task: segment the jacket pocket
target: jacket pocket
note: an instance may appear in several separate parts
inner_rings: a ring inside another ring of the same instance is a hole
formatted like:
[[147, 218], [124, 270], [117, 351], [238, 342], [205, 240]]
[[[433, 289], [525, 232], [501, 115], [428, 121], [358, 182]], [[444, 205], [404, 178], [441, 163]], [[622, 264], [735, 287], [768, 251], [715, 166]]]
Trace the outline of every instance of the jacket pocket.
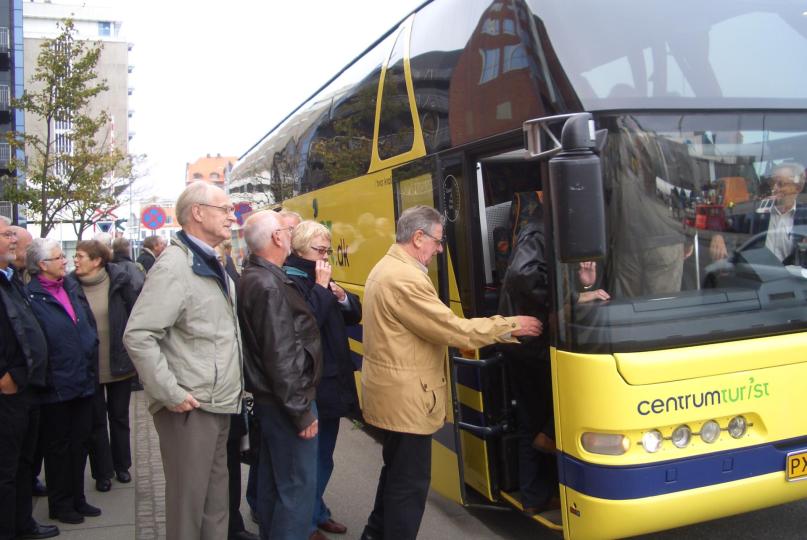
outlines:
[[446, 379], [441, 373], [440, 375], [425, 375], [419, 377], [422, 392], [421, 397], [421, 405], [426, 415], [431, 415], [445, 410], [445, 395]]

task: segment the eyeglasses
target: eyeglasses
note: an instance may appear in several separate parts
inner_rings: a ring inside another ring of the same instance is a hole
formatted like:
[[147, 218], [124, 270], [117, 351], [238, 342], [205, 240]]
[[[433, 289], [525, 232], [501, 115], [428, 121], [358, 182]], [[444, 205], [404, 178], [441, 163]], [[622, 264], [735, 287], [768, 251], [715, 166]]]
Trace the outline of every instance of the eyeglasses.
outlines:
[[315, 251], [321, 255], [327, 255], [329, 256], [333, 254], [333, 250], [332, 248], [320, 247], [311, 246], [311, 249]]
[[48, 258], [43, 259], [43, 261], [49, 261], [62, 260], [66, 260], [66, 256], [63, 254], [60, 255], [56, 257]]
[[208, 204], [206, 203], [197, 203], [200, 205], [219, 209], [225, 211], [226, 214], [230, 214], [235, 213], [235, 207], [231, 205], [220, 206]]
[[287, 227], [279, 228], [272, 232], [279, 232], [288, 230], [291, 234], [291, 231], [295, 228], [290, 226], [291, 227]]
[[430, 234], [424, 230], [420, 229], [422, 233], [437, 242], [443, 245], [447, 242], [445, 237], [441, 238], [437, 238]]
[[0, 233], [0, 236], [3, 236], [9, 239], [13, 238], [17, 236], [17, 233], [13, 231], [5, 231], [7, 232]]

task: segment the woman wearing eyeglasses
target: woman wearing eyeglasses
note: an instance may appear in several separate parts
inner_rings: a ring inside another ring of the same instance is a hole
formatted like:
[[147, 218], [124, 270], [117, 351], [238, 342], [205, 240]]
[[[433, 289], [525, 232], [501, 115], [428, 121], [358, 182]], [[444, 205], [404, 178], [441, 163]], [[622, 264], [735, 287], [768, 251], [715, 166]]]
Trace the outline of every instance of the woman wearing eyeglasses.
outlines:
[[98, 385], [93, 402], [93, 431], [90, 449], [90, 463], [97, 490], [103, 492], [110, 491], [113, 472], [119, 482], [126, 483], [131, 481], [129, 470], [131, 465], [129, 411], [131, 388], [131, 379], [135, 374], [135, 369], [122, 342], [127, 321], [136, 300], [137, 294], [127, 271], [119, 265], [110, 263], [111, 251], [98, 240], [78, 241], [74, 258], [75, 272], [71, 275], [78, 280], [87, 299], [95, 321], [99, 339]]
[[46, 377], [47, 387], [40, 396], [41, 408], [40, 432], [43, 438], [46, 477], [48, 484], [48, 504], [50, 518], [66, 523], [76, 524], [84, 521], [84, 516], [97, 516], [102, 513], [100, 509], [87, 503], [84, 493], [84, 473], [92, 422], [92, 400], [95, 389], [98, 341], [95, 325], [89, 306], [76, 280], [66, 276], [67, 261], [59, 244], [51, 240], [38, 238], [33, 240], [26, 253], [26, 266], [32, 278], [27, 287], [33, 311], [47, 339], [49, 364]]
[[356, 367], [351, 357], [346, 326], [359, 324], [361, 317], [361, 305], [357, 296], [347, 292], [331, 280], [331, 268], [328, 257], [332, 254], [330, 230], [315, 221], [303, 221], [294, 228], [292, 238], [292, 254], [287, 258], [284, 269], [306, 299], [319, 324], [323, 353], [323, 368], [321, 380], [316, 390], [316, 400], [319, 417], [317, 480], [317, 492], [310, 539], [319, 540], [326, 538], [318, 529], [337, 534], [346, 533], [346, 527], [334, 521], [322, 497], [333, 470], [333, 456], [341, 417], [359, 417], [359, 411], [354, 374]]

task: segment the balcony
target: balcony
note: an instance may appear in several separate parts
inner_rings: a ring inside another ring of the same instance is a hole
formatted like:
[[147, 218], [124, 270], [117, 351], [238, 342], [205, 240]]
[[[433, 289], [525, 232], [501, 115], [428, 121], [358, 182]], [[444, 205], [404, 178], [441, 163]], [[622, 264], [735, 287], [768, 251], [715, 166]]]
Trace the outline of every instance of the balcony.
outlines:
[[0, 142], [0, 172], [4, 172], [6, 173], [10, 172], [9, 165], [11, 154], [10, 145], [4, 142]]
[[10, 87], [7, 85], [0, 85], [0, 124], [5, 123], [9, 123], [11, 119], [10, 90]]
[[8, 27], [0, 27], [0, 70], [8, 70], [10, 67], [11, 54], [10, 43], [10, 32]]

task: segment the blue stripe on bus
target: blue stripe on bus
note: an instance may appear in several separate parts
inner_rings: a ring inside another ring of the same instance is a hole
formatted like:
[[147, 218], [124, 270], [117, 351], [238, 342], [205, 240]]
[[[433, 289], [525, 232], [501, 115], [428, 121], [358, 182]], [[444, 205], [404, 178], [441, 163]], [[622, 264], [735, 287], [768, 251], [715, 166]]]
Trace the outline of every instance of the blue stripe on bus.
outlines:
[[346, 326], [346, 330], [348, 337], [353, 339], [361, 343], [363, 342], [363, 325], [352, 325], [350, 326]]
[[462, 421], [473, 425], [482, 426], [486, 426], [487, 422], [484, 413], [476, 410], [464, 404], [460, 404], [460, 412]]
[[436, 432], [432, 436], [435, 440], [455, 453], [456, 450], [454, 428], [454, 424], [446, 421], [443, 426]]
[[565, 454], [558, 455], [559, 477], [560, 483], [583, 494], [603, 499], [618, 500], [634, 499], [662, 495], [784, 471], [787, 453], [796, 449], [807, 449], [807, 438], [802, 437], [762, 445], [657, 463], [632, 466], [606, 466], [587, 463]]

